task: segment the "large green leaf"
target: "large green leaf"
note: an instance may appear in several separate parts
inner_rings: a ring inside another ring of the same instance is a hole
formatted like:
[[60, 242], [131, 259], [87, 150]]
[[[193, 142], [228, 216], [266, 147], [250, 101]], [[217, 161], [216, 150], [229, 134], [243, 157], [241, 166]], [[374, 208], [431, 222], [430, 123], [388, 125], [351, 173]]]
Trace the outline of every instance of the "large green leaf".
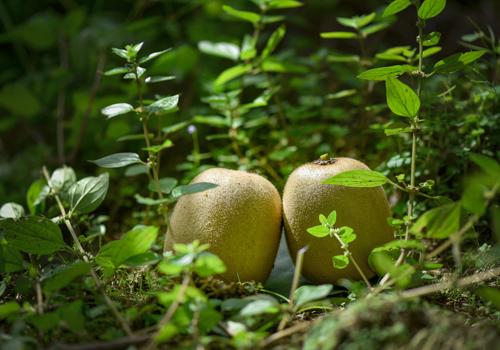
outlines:
[[46, 293], [50, 293], [59, 290], [63, 288], [69, 284], [78, 277], [88, 274], [92, 266], [89, 263], [81, 261], [77, 261], [69, 265], [65, 266], [43, 281], [43, 289]]
[[58, 251], [64, 250], [67, 246], [63, 239], [61, 231], [57, 225], [47, 218], [36, 216], [29, 216], [17, 220], [11, 219], [0, 220], [0, 230], [4, 232], [5, 237], [9, 245], [26, 253], [40, 255], [48, 255]]
[[387, 103], [390, 109], [393, 113], [397, 115], [406, 117], [413, 118], [418, 114], [420, 107], [420, 100], [417, 94], [407, 85], [403, 83], [396, 78], [389, 76], [386, 80], [386, 93]]
[[80, 180], [71, 187], [69, 191], [69, 199], [72, 211], [76, 211], [82, 213], [88, 213], [94, 211], [103, 201], [107, 193], [109, 185], [109, 176], [107, 172], [97, 177], [88, 177]]
[[121, 239], [110, 242], [104, 245], [100, 250], [96, 258], [96, 262], [103, 268], [106, 275], [110, 275], [112, 273], [129, 259], [134, 256], [147, 252], [155, 241], [158, 233], [158, 228], [154, 226], [137, 226], [125, 234]]
[[350, 187], [377, 187], [382, 185], [388, 182], [388, 179], [382, 174], [378, 172], [370, 170], [352, 170], [340, 173], [328, 179], [323, 182], [325, 184], [338, 185]]
[[426, 20], [434, 17], [440, 14], [444, 9], [446, 5], [446, 0], [424, 0], [424, 1], [420, 6], [418, 10], [418, 16], [422, 19]]
[[457, 203], [451, 203], [429, 210], [419, 217], [419, 218], [411, 228], [410, 232], [415, 235], [431, 238], [442, 239], [447, 238], [454, 233], [458, 231], [460, 223], [460, 218], [461, 206], [459, 202]]

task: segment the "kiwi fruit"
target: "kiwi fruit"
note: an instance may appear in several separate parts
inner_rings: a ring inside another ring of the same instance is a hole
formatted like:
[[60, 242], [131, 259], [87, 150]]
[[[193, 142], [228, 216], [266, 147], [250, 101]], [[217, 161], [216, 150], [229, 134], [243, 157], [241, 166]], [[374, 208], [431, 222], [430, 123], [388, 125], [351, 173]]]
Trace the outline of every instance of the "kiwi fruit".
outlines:
[[220, 168], [211, 168], [204, 171], [194, 178], [191, 183], [207, 182], [217, 184], [215, 188], [181, 197], [174, 207], [170, 220], [170, 225], [167, 235], [167, 248], [171, 249], [175, 243], [189, 243], [196, 240], [209, 245], [209, 251], [219, 256], [225, 263], [227, 271], [219, 277], [228, 282], [241, 281], [264, 282], [270, 274], [276, 255], [279, 244], [282, 217], [281, 200], [279, 193], [272, 183], [260, 175], [243, 171], [232, 170]]
[[297, 251], [304, 246], [308, 246], [304, 259], [302, 272], [305, 278], [314, 283], [334, 283], [343, 278], [357, 280], [362, 278], [351, 262], [345, 269], [334, 269], [332, 262], [332, 256], [344, 254], [338, 241], [330, 237], [318, 238], [307, 233], [308, 228], [319, 224], [318, 218], [319, 214], [327, 215], [335, 209], [337, 213], [336, 227], [347, 226], [352, 227], [358, 238], [350, 244], [350, 250], [363, 272], [368, 277], [374, 276], [368, 265], [368, 257], [372, 249], [393, 239], [393, 232], [386, 219], [391, 215], [390, 208], [384, 191], [381, 187], [359, 188], [323, 184], [323, 181], [342, 172], [361, 169], [370, 169], [364, 163], [350, 158], [331, 158], [320, 160], [303, 165], [293, 171], [286, 182], [283, 195], [283, 214], [287, 244], [291, 256], [295, 258]]

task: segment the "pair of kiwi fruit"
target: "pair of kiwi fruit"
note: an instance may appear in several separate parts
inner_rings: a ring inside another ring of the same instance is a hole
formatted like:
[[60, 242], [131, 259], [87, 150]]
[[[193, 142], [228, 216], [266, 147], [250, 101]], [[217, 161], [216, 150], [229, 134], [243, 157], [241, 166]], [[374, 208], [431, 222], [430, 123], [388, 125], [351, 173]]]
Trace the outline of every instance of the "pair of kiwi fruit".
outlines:
[[309, 247], [304, 256], [302, 275], [312, 283], [334, 283], [342, 278], [360, 279], [359, 272], [350, 264], [343, 270], [333, 269], [331, 257], [343, 253], [338, 241], [313, 237], [307, 232], [307, 228], [318, 225], [318, 216], [337, 210], [337, 227], [346, 226], [353, 228], [358, 237], [350, 246], [351, 252], [367, 277], [374, 275], [368, 265], [368, 257], [372, 249], [393, 239], [393, 233], [386, 220], [390, 215], [390, 208], [382, 187], [366, 188], [355, 188], [323, 184], [324, 180], [345, 171], [360, 169], [369, 169], [364, 163], [350, 158], [334, 158], [307, 163], [294, 170], [289, 177], [283, 190], [283, 201], [274, 185], [262, 176], [248, 172], [216, 168], [206, 170], [193, 179], [192, 183], [209, 182], [219, 186], [206, 191], [184, 196], [177, 202], [170, 220], [170, 228], [167, 234], [167, 247], [172, 248], [174, 243], [189, 243], [195, 240], [211, 245], [209, 249], [226, 263], [227, 271], [219, 277], [227, 281], [249, 281], [264, 282], [272, 270], [279, 244], [283, 220], [289, 252], [294, 259], [297, 251], [305, 246]]

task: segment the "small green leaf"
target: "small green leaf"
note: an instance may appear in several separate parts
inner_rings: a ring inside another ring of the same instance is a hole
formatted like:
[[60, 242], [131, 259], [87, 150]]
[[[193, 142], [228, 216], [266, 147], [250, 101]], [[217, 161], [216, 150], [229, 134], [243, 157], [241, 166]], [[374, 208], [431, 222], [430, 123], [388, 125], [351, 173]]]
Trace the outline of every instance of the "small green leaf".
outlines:
[[332, 284], [326, 284], [324, 285], [311, 286], [307, 285], [299, 287], [295, 292], [293, 297], [295, 308], [297, 309], [306, 304], [310, 302], [320, 300], [325, 298], [329, 295], [333, 288]]
[[44, 179], [38, 179], [31, 184], [27, 192], [26, 196], [26, 200], [29, 210], [32, 215], [40, 214], [43, 210], [44, 206], [44, 201], [48, 192], [48, 188]]
[[304, 4], [299, 1], [293, 0], [271, 0], [267, 7], [270, 9], [277, 9], [294, 8], [302, 6]]
[[104, 114], [109, 119], [117, 116], [120, 115], [128, 113], [134, 110], [133, 106], [129, 104], [125, 103], [118, 103], [106, 107], [101, 110], [102, 114]]
[[328, 179], [323, 182], [325, 184], [338, 185], [350, 187], [377, 187], [382, 185], [388, 182], [388, 179], [382, 174], [378, 172], [370, 170], [352, 170], [340, 173]]
[[442, 49], [441, 47], [435, 46], [424, 50], [422, 53], [422, 57], [425, 58], [429, 57], [435, 54], [440, 52]]
[[367, 15], [357, 16], [356, 16], [349, 18], [341, 17], [337, 17], [337, 20], [341, 25], [353, 28], [354, 29], [359, 29], [369, 24], [375, 19], [376, 15], [374, 12]]
[[343, 243], [347, 245], [352, 242], [356, 240], [357, 236], [353, 231], [353, 229], [349, 227], [345, 226], [343, 227], [341, 227], [341, 231], [339, 235]]
[[426, 245], [420, 241], [416, 240], [393, 240], [379, 247], [373, 249], [372, 252], [389, 251], [404, 249], [413, 249], [421, 251], [425, 251], [426, 249]]
[[222, 7], [223, 11], [232, 16], [245, 21], [248, 21], [255, 25], [256, 24], [260, 21], [261, 17], [261, 16], [255, 13], [247, 11], [244, 11], [238, 10], [226, 5]]
[[307, 229], [307, 232], [312, 235], [320, 238], [324, 237], [328, 235], [330, 231], [329, 228], [322, 225], [317, 225], [319, 226], [314, 226]]
[[134, 197], [136, 199], [137, 203], [148, 206], [152, 206], [164, 204], [170, 204], [174, 202], [175, 202], [175, 198], [168, 197], [166, 198], [159, 199], [155, 199], [147, 197], [144, 197], [138, 194], [135, 194]]
[[256, 38], [250, 35], [245, 35], [243, 38], [241, 48], [240, 59], [244, 61], [250, 60], [251, 59], [255, 57], [257, 52], [256, 47]]
[[424, 2], [423, 2], [418, 10], [418, 15], [420, 19], [426, 20], [434, 17], [440, 14], [444, 9], [446, 5], [446, 0], [424, 0]]
[[84, 214], [94, 211], [103, 201], [107, 193], [109, 185], [109, 173], [104, 173], [97, 177], [87, 177], [80, 180], [71, 187], [69, 191], [69, 200], [71, 207], [71, 211], [76, 211]]
[[411, 1], [409, 0], [394, 0], [384, 9], [383, 13], [383, 17], [386, 17], [394, 15], [404, 10], [411, 5]]
[[64, 250], [67, 246], [63, 239], [61, 231], [57, 225], [47, 218], [35, 216], [28, 216], [16, 220], [10, 219], [0, 220], [0, 229], [3, 230], [4, 236], [10, 246], [26, 253], [40, 255], [49, 255], [59, 251]]
[[148, 190], [152, 192], [161, 192], [167, 194], [169, 194], [177, 184], [177, 180], [172, 177], [164, 177], [157, 182], [153, 180], [150, 181], [148, 186]]
[[164, 97], [145, 107], [145, 110], [151, 113], [167, 113], [172, 112], [177, 110], [177, 108], [179, 100], [179, 95], [174, 95], [172, 96]]
[[279, 306], [276, 300], [272, 299], [261, 299], [253, 301], [248, 304], [240, 311], [239, 315], [242, 317], [250, 317], [258, 315], [269, 314], [274, 314], [279, 312]]
[[424, 36], [422, 42], [423, 46], [433, 46], [438, 44], [440, 40], [441, 36], [441, 33], [439, 32], [431, 32]]
[[149, 147], [144, 147], [143, 150], [153, 153], [158, 153], [165, 149], [166, 149], [170, 148], [174, 146], [173, 142], [169, 139], [166, 139], [162, 144], [158, 145], [153, 145]]
[[144, 81], [148, 84], [153, 83], [161, 82], [166, 81], [174, 80], [177, 78], [174, 76], [149, 76], [151, 77], [146, 77]]
[[275, 49], [280, 42], [281, 42], [285, 35], [286, 29], [284, 25], [282, 25], [276, 29], [271, 35], [268, 41], [267, 42], [265, 47], [262, 52], [261, 57], [264, 59], [268, 57]]
[[476, 164], [486, 173], [498, 179], [500, 179], [500, 165], [495, 159], [488, 157], [487, 156], [475, 153], [471, 153], [469, 157]]
[[207, 252], [203, 252], [195, 261], [194, 271], [201, 277], [206, 277], [210, 276], [224, 273], [226, 271], [226, 267], [222, 260], [214, 254]]
[[117, 168], [127, 166], [133, 164], [143, 163], [140, 159], [138, 154], [134, 153], [117, 153], [95, 160], [89, 161], [101, 167], [106, 168]]
[[322, 225], [326, 225], [327, 223], [327, 217], [326, 219], [325, 215], [321, 214], [319, 216], [319, 220]]
[[25, 215], [25, 212], [23, 207], [16, 203], [11, 202], [3, 204], [0, 208], [0, 218], [9, 218], [16, 219], [20, 218]]
[[384, 130], [385, 135], [388, 136], [398, 135], [403, 133], [407, 133], [411, 132], [411, 127], [406, 123], [398, 121], [394, 122], [391, 122]]
[[471, 51], [463, 53], [459, 53], [455, 54], [437, 62], [434, 66], [434, 73], [452, 73], [460, 69], [482, 57], [488, 51], [484, 50], [478, 50], [476, 51]]
[[51, 293], [61, 289], [70, 284], [72, 281], [81, 276], [88, 274], [91, 268], [91, 266], [88, 262], [78, 261], [66, 266], [49, 277], [44, 280], [42, 285], [43, 289], [46, 293]]
[[129, 68], [125, 67], [117, 67], [109, 70], [104, 73], [105, 76], [110, 76], [120, 74], [124, 74], [129, 72]]
[[233, 61], [237, 61], [240, 55], [240, 50], [238, 46], [234, 44], [230, 43], [223, 42], [215, 43], [208, 41], [200, 41], [198, 44], [198, 49], [203, 53], [211, 55], [220, 57], [227, 58]]
[[335, 255], [337, 256], [333, 256], [332, 259], [333, 267], [337, 269], [343, 269], [347, 267], [349, 263], [349, 259], [347, 256], [341, 255]]
[[140, 225], [135, 227], [124, 235], [121, 239], [109, 242], [102, 247], [96, 257], [96, 261], [104, 270], [108, 276], [123, 264], [131, 257], [147, 252], [155, 241], [158, 233], [158, 228], [154, 226], [144, 226]]
[[371, 80], [380, 81], [385, 80], [390, 77], [396, 77], [401, 75], [405, 73], [417, 70], [417, 67], [409, 65], [394, 65], [392, 66], [382, 67], [370, 69], [365, 71], [358, 75], [359, 79]]
[[52, 189], [57, 192], [67, 192], [72, 185], [77, 182], [76, 175], [73, 169], [64, 165], [62, 168], [59, 168], [53, 171], [51, 175], [50, 182]]
[[182, 197], [180, 196], [192, 194], [205, 191], [214, 188], [218, 186], [217, 184], [205, 182], [200, 182], [196, 183], [187, 185], [182, 185], [177, 187], [172, 190], [172, 197], [177, 198]]
[[0, 304], [0, 320], [3, 320], [10, 316], [10, 315], [18, 313], [21, 309], [20, 305], [13, 301], [9, 301], [11, 302], [6, 302], [2, 304]]
[[139, 64], [142, 64], [151, 60], [171, 50], [171, 48], [160, 51], [151, 53], [144, 57], [143, 57], [139, 60]]
[[337, 31], [333, 32], [326, 32], [320, 33], [320, 37], [327, 39], [356, 39], [358, 38], [358, 34], [353, 32], [340, 31]]
[[204, 124], [219, 128], [226, 128], [230, 126], [228, 119], [220, 116], [206, 116], [198, 115], [193, 118], [193, 121], [200, 124]]
[[417, 94], [407, 85], [403, 83], [396, 78], [389, 76], [386, 81], [386, 93], [387, 103], [390, 109], [394, 114], [405, 117], [413, 118], [418, 114], [420, 107], [420, 100]]
[[328, 215], [327, 220], [328, 225], [332, 226], [335, 225], [337, 218], [337, 214], [335, 210], [334, 210]]
[[216, 79], [214, 83], [216, 86], [220, 86], [238, 77], [251, 71], [252, 67], [251, 64], [240, 64], [227, 69], [222, 72]]
[[459, 229], [461, 207], [460, 202], [456, 203], [450, 203], [430, 210], [424, 213], [415, 223], [410, 230], [411, 233], [418, 236], [422, 236], [430, 238], [443, 239], [447, 238]]

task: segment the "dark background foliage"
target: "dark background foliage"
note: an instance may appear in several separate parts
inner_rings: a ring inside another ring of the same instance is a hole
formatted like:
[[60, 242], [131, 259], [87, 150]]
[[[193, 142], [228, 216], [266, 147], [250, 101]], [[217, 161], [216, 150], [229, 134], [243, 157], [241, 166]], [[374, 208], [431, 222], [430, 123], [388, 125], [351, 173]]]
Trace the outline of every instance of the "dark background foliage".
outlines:
[[[3, 68], [0, 74], [0, 202], [13, 201], [21, 202], [27, 186], [37, 177], [43, 163], [52, 168], [64, 163], [75, 167], [81, 174], [94, 173], [96, 167], [85, 161], [128, 148], [125, 143], [115, 142], [119, 137], [137, 131], [138, 126], [131, 116], [105, 123], [99, 109], [111, 103], [134, 98], [134, 87], [124, 85], [117, 79], [101, 78], [101, 73], [118, 62], [109, 49], [144, 40], [147, 51], [160, 50], [171, 46], [173, 50], [159, 59], [152, 67], [151, 73], [177, 76], [175, 81], [155, 86], [150, 92], [166, 95], [181, 92], [180, 111], [164, 120], [165, 124], [186, 120], [208, 109], [201, 99], [209, 93], [208, 83], [230, 64], [198, 52], [197, 43], [202, 40], [236, 42], [249, 28], [248, 24], [235, 21], [221, 12], [222, 1], [175, 0], [153, 1], [22, 1], [0, 1], [0, 18], [2, 26], [0, 62]], [[310, 74], [287, 78], [282, 93], [290, 114], [310, 113], [311, 123], [304, 126], [297, 121], [298, 130], [290, 131], [302, 153], [290, 162], [303, 162], [318, 156], [324, 151], [355, 155], [375, 166], [379, 166], [381, 157], [393, 156], [387, 143], [366, 128], [366, 122], [344, 111], [343, 107], [322, 100], [324, 96], [337, 90], [361, 85], [353, 78], [345, 79], [353, 70], [348, 64], [332, 64], [325, 59], [330, 51], [358, 52], [357, 42], [323, 40], [318, 33], [340, 29], [335, 17], [366, 13], [370, 9], [382, 8], [387, 1], [330, 1], [310, 0], [303, 8], [287, 10], [287, 35], [280, 49], [286, 57], [293, 57], [312, 68]], [[429, 30], [440, 30], [443, 34], [441, 57], [457, 51], [461, 36], [472, 31], [475, 23], [492, 27], [495, 32], [499, 31], [496, 15], [500, 14], [500, 2], [493, 0], [476, 1], [450, 1], [444, 14], [429, 25]], [[370, 39], [367, 49], [373, 53], [394, 44], [413, 43], [415, 35], [414, 16], [411, 12], [402, 13], [396, 25]], [[176, 151], [167, 151], [167, 161], [162, 170], [175, 175], [175, 164], [182, 162], [191, 151], [191, 140], [185, 131], [175, 136]], [[301, 140], [319, 132], [320, 143], [302, 145]], [[245, 1], [231, 1], [232, 6], [251, 9], [252, 5]], [[374, 156], [369, 144], [377, 141], [378, 157]], [[210, 150], [213, 146], [204, 142], [202, 137], [202, 151]], [[124, 184], [119, 191], [134, 192]], [[201, 127], [201, 135], [209, 133], [209, 128]], [[321, 133], [322, 121], [330, 127]]]

